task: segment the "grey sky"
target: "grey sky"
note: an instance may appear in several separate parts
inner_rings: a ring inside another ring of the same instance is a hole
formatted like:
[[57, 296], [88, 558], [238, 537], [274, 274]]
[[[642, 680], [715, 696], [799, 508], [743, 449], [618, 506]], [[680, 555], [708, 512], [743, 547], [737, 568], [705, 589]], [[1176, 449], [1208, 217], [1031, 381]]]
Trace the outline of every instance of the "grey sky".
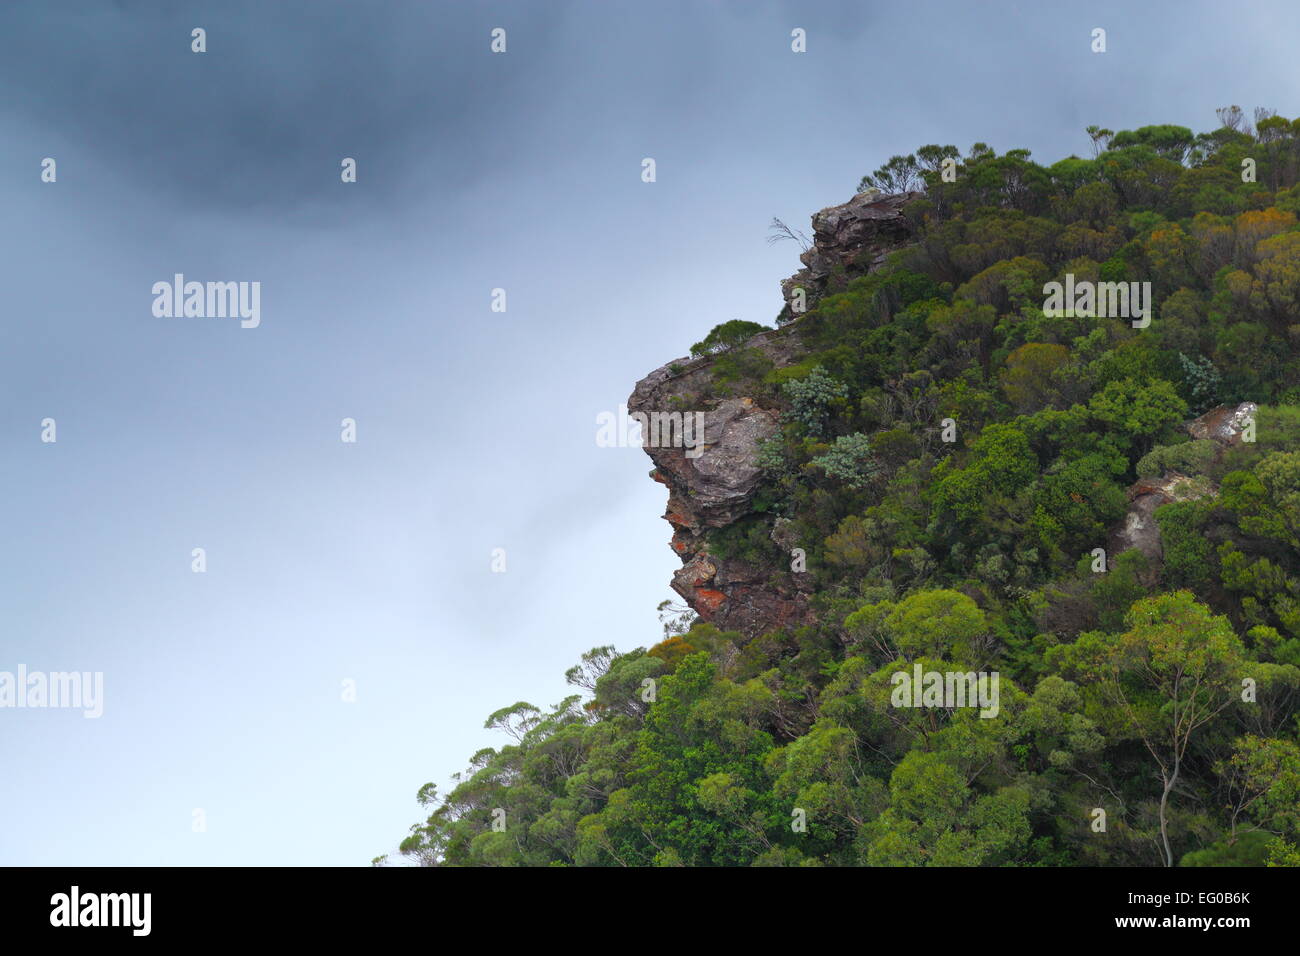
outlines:
[[[562, 674], [591, 645], [646, 646], [660, 637], [654, 611], [674, 567], [662, 492], [640, 450], [596, 448], [596, 414], [617, 409], [636, 380], [728, 318], [771, 322], [797, 249], [763, 242], [773, 214], [803, 228], [816, 209], [848, 198], [862, 173], [925, 142], [1027, 147], [1043, 162], [1089, 148], [1081, 128], [1171, 122], [1206, 129], [1225, 103], [1299, 111], [1293, 49], [1300, 22], [1295, 4], [794, 3], [8, 2], [0, 10], [0, 255], [4, 265], [0, 669], [104, 671], [106, 703], [99, 721], [68, 711], [0, 710], [0, 862], [15, 864], [361, 864], [392, 847], [418, 815], [415, 789], [461, 769], [470, 753], [499, 741], [481, 727], [487, 713], [523, 698], [544, 706], [566, 695]], [[235, 320], [154, 318], [150, 286], [179, 272], [192, 279], [261, 281], [262, 326], [245, 330]], [[489, 53], [489, 30], [507, 28], [508, 53]], [[358, 159], [359, 182], [339, 183], [342, 157]], [[509, 312], [488, 311], [492, 288], [507, 288]], [[491, 548], [507, 549], [508, 573], [489, 572]], [[1108, 53], [1089, 52], [1089, 32], [1107, 28]], [[40, 183], [39, 162], [57, 158], [58, 183]], [[808, 53], [789, 52], [792, 28], [808, 30]], [[207, 549], [208, 573], [190, 573], [192, 548]], [[208, 53], [189, 52], [194, 26], [207, 29]], [[358, 421], [356, 445], [338, 440], [343, 417]], [[44, 417], [58, 420], [58, 443], [39, 442]], [[639, 181], [644, 156], [658, 161], [658, 183]], [[357, 681], [357, 703], [339, 701], [344, 678]], [[208, 832], [191, 833], [192, 809], [206, 811]]]

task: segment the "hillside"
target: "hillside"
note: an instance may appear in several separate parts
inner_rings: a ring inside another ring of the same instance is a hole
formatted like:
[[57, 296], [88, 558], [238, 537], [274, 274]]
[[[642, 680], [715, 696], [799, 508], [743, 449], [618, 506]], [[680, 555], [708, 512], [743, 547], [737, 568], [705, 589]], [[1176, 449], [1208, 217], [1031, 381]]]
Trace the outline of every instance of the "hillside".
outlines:
[[1090, 127], [1095, 156], [1037, 165], [1026, 151], [927, 145], [865, 177], [850, 201], [820, 211], [773, 328], [730, 322], [636, 385], [628, 409], [664, 425], [647, 438], [653, 478], [667, 487], [671, 545], [683, 562], [671, 585], [696, 615], [652, 647], [621, 650], [604, 622], [590, 622], [595, 648], [566, 675], [576, 694], [548, 710], [520, 702], [488, 718], [511, 742], [476, 754], [445, 797], [429, 784], [419, 792], [429, 817], [412, 828], [400, 851], [423, 865], [890, 865], [1029, 866], [1300, 865], [1300, 187], [1300, 124], [1259, 109], [1252, 124], [1233, 106], [1210, 133], [1160, 125], [1116, 133]]

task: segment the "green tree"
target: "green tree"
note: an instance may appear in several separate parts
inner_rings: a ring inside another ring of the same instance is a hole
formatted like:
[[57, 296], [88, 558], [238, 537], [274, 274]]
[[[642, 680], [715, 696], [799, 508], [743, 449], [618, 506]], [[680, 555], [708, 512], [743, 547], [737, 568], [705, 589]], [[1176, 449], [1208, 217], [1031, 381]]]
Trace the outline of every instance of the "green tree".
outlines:
[[728, 351], [742, 344], [761, 332], [768, 331], [768, 327], [751, 321], [736, 319], [716, 325], [705, 338], [691, 346], [691, 354], [696, 357]]
[[1059, 649], [1062, 657], [1116, 709], [1122, 722], [1137, 736], [1155, 763], [1162, 785], [1159, 804], [1160, 834], [1166, 866], [1172, 866], [1175, 859], [1168, 832], [1168, 801], [1180, 778], [1194, 735], [1233, 703], [1245, 651], [1227, 619], [1214, 615], [1188, 592], [1182, 591], [1136, 601], [1126, 619], [1128, 630], [1116, 636], [1095, 632], [1081, 636], [1075, 645]]

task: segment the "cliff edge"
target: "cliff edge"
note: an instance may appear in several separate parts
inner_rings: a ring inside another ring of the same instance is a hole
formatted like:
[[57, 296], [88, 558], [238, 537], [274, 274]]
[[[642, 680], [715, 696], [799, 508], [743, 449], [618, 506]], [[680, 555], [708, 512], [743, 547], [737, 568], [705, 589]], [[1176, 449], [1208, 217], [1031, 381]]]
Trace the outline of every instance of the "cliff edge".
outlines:
[[[666, 486], [669, 494], [665, 518], [673, 527], [671, 546], [684, 564], [673, 576], [672, 587], [703, 620], [753, 636], [778, 628], [801, 626], [811, 621], [809, 576], [756, 566], [743, 560], [724, 558], [710, 552], [705, 532], [728, 526], [753, 513], [751, 506], [763, 473], [757, 459], [760, 444], [778, 432], [781, 408], [762, 405], [754, 395], [707, 399], [717, 355], [678, 359], [651, 372], [637, 384], [627, 403], [630, 414], [661, 415], [702, 412], [702, 444], [692, 448], [654, 440], [643, 432], [643, 447], [655, 465], [652, 477]], [[741, 347], [760, 351], [777, 369], [796, 363], [807, 353], [800, 341], [800, 314], [821, 298], [842, 289], [850, 280], [880, 268], [889, 252], [909, 243], [914, 232], [904, 209], [916, 193], [881, 195], [867, 191], [840, 205], [825, 208], [812, 217], [813, 245], [799, 256], [804, 268], [781, 283], [785, 305], [778, 317], [779, 327], [754, 336]], [[773, 540], [784, 547], [779, 528], [773, 527]], [[798, 308], [801, 289], [804, 309]]]

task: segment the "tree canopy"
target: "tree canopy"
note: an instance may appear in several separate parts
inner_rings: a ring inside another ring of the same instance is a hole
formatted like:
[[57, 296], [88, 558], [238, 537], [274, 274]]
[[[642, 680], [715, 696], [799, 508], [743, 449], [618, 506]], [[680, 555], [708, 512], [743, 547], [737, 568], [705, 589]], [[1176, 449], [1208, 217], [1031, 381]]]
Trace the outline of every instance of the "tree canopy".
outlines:
[[[784, 330], [799, 347], [797, 363], [778, 368], [746, 342], [765, 326], [737, 319], [718, 326], [691, 350], [715, 363], [698, 403], [741, 394], [780, 412], [779, 432], [762, 446], [754, 513], [734, 526], [705, 531], [710, 554], [743, 560], [755, 580], [803, 574], [813, 622], [748, 636], [700, 621], [648, 648], [602, 621], [577, 621], [599, 645], [566, 675], [577, 692], [549, 709], [521, 702], [490, 715], [502, 743], [477, 754], [444, 795], [428, 784], [418, 796], [428, 813], [400, 846], [412, 861], [432, 865], [1068, 866], [1300, 865], [1300, 121], [1229, 107], [1207, 134], [1172, 125], [1087, 130], [1089, 155], [1039, 166], [1027, 151], [928, 145], [893, 157], [858, 185], [915, 194], [905, 207], [915, 235], [868, 274], [847, 277]], [[1045, 284], [1151, 283], [1151, 323], [1045, 307]], [[999, 678], [996, 716], [963, 706], [897, 706], [898, 676], [996, 674]], [[1212, 407], [1255, 402], [1251, 440], [1229, 443], [1189, 434], [1186, 421]], [[1157, 549], [1115, 549], [1116, 533], [1139, 518], [1159, 531]], [[791, 572], [790, 552], [774, 540], [775, 521], [806, 556], [806, 570]], [[1139, 489], [1162, 483], [1156, 506], [1133, 517]]]

